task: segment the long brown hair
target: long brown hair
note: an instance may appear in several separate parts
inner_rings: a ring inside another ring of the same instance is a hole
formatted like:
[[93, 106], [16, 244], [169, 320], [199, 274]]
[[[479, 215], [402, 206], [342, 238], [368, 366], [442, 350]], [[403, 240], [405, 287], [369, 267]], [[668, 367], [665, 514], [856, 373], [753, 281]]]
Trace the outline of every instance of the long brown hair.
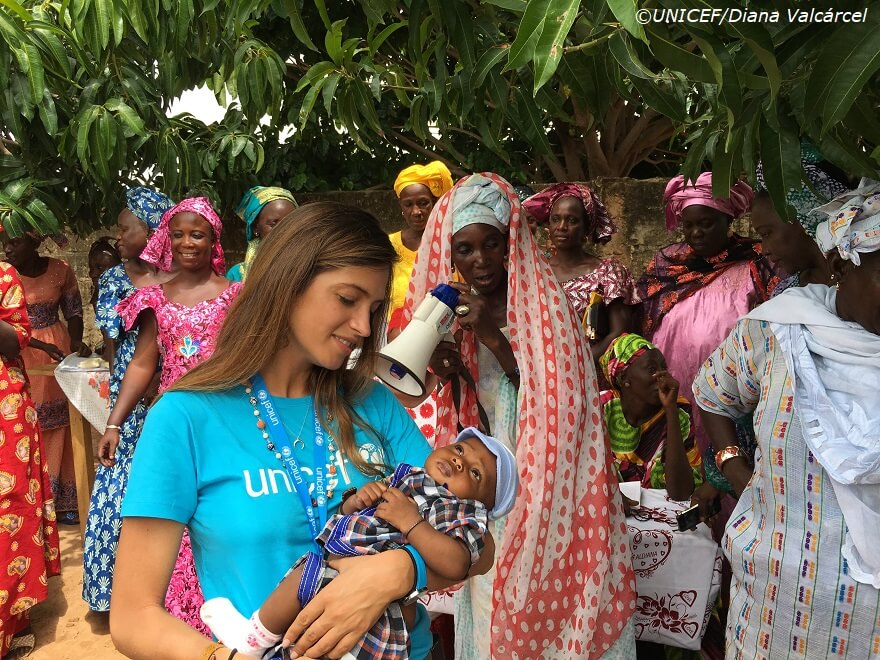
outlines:
[[354, 437], [354, 425], [379, 438], [377, 433], [354, 411], [352, 403], [365, 394], [371, 386], [378, 340], [385, 317], [391, 288], [391, 267], [399, 257], [373, 215], [360, 209], [332, 202], [316, 202], [301, 206], [290, 213], [262, 242], [251, 266], [243, 289], [227, 313], [212, 356], [182, 377], [171, 389], [207, 392], [225, 391], [249, 380], [269, 363], [289, 341], [291, 308], [318, 275], [327, 271], [349, 267], [385, 268], [390, 273], [384, 303], [370, 316], [370, 337], [364, 340], [360, 356], [352, 369], [329, 370], [315, 365], [310, 380], [310, 386], [326, 432], [333, 433], [327, 422], [335, 419], [337, 440], [344, 456], [364, 474], [381, 475], [383, 470], [367, 463], [358, 452]]

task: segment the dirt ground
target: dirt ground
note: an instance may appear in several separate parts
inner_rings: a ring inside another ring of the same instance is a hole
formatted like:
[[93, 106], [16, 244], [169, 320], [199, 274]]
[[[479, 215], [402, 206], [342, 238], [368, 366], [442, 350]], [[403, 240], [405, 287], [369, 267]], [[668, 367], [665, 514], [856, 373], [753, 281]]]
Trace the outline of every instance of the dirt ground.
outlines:
[[82, 544], [79, 526], [59, 525], [62, 562], [62, 574], [49, 580], [49, 598], [31, 609], [31, 621], [36, 640], [36, 648], [27, 658], [35, 660], [117, 660], [125, 657], [114, 649], [110, 636], [107, 615], [91, 613], [81, 597], [82, 585]]

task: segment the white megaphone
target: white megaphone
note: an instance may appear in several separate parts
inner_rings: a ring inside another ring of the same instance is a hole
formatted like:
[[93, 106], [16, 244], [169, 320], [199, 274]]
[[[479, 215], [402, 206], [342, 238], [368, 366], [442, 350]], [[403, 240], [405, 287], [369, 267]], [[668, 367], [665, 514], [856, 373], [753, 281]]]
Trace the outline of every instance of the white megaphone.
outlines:
[[411, 321], [398, 337], [384, 347], [377, 355], [376, 376], [390, 387], [410, 396], [420, 396], [426, 393], [425, 382], [429, 360], [435, 349], [449, 331], [455, 319], [454, 309], [458, 303], [459, 291], [446, 284], [435, 287], [416, 310]]

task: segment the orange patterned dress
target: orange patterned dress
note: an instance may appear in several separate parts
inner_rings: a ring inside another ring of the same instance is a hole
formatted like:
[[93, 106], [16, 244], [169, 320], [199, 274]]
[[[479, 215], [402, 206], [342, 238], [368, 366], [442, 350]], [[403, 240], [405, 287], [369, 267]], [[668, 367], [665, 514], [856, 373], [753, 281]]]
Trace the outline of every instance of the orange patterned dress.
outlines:
[[[30, 608], [48, 596], [47, 577], [60, 574], [59, 540], [47, 466], [35, 407], [22, 361], [0, 355], [0, 657], [6, 654], [14, 636], [28, 626]], [[30, 338], [30, 325], [21, 283], [15, 268], [0, 261], [0, 320], [12, 326], [18, 336], [19, 345], [23, 348]]]

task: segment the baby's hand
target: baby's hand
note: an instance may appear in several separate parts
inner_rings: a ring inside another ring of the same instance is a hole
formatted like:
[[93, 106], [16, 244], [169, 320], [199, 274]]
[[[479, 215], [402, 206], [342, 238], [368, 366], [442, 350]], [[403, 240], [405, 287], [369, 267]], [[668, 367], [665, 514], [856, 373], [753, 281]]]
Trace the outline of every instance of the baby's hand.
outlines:
[[355, 494], [346, 499], [341, 510], [345, 515], [350, 514], [373, 505], [381, 499], [383, 495], [388, 489], [387, 485], [381, 481], [376, 482], [370, 482], [361, 487]]
[[408, 497], [397, 488], [389, 488], [384, 494], [376, 512], [376, 516], [384, 520], [405, 534], [411, 527], [421, 519], [417, 505], [414, 500]]

